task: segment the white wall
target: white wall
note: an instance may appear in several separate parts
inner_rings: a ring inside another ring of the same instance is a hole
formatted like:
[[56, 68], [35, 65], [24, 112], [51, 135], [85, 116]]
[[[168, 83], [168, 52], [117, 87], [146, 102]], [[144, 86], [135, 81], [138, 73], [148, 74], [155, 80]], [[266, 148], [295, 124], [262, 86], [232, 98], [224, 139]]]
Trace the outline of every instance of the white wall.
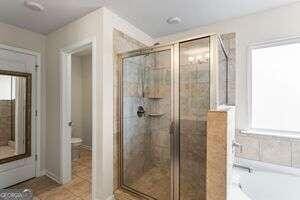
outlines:
[[[79, 19], [48, 35], [46, 41], [47, 65], [47, 94], [48, 98], [47, 105], [47, 151], [46, 155], [47, 159], [46, 164], [47, 170], [58, 179], [61, 177], [60, 170], [61, 163], [60, 158], [60, 153], [62, 150], [60, 147], [60, 131], [59, 127], [60, 123], [60, 72], [60, 50], [81, 41], [94, 38], [96, 42], [96, 53], [97, 57], [95, 59], [96, 69], [93, 73], [93, 77], [97, 81], [93, 84], [97, 91], [94, 98], [95, 107], [93, 108], [95, 112], [94, 116], [97, 123], [93, 127], [98, 137], [94, 138], [97, 158], [93, 162], [96, 173], [93, 177], [94, 186], [98, 190], [93, 190], [95, 197], [101, 199], [110, 195], [112, 191], [112, 187], [109, 187], [110, 181], [109, 173], [106, 172], [107, 168], [113, 168], [109, 165], [110, 161], [103, 157], [103, 153], [107, 150], [103, 150], [102, 139], [103, 134], [102, 125], [102, 107], [103, 101], [101, 93], [103, 91], [102, 87], [103, 63], [103, 13], [104, 13], [103, 9], [99, 9]], [[107, 181], [108, 185], [105, 189], [103, 181]], [[108, 162], [107, 166], [103, 166], [103, 162]], [[109, 138], [109, 132], [107, 134]]]
[[81, 111], [82, 109], [82, 133], [83, 145], [91, 147], [92, 145], [92, 114], [91, 116], [92, 110], [92, 101], [91, 97], [92, 93], [92, 81], [91, 83], [92, 77], [92, 70], [91, 72], [92, 66], [92, 57], [91, 55], [81, 56], [82, 72], [82, 106]]
[[72, 90], [71, 92], [72, 96], [71, 103], [72, 101], [71, 110], [71, 116], [73, 124], [72, 127], [72, 137], [77, 137], [83, 139], [82, 144], [91, 147], [92, 145], [92, 100], [91, 96], [92, 86], [92, 75], [91, 71], [92, 67], [92, 56], [90, 55], [78, 56], [72, 55], [72, 76], [71, 80], [72, 80], [71, 86]]
[[71, 101], [71, 118], [73, 123], [72, 128], [72, 137], [82, 138], [83, 133], [82, 132], [82, 62], [81, 57], [72, 55], [71, 80], [71, 96], [72, 94]]
[[300, 36], [300, 28], [299, 24], [300, 14], [300, 2], [286, 6], [239, 18], [221, 22], [207, 26], [201, 27], [184, 32], [156, 39], [157, 41], [164, 42], [190, 37], [197, 35], [209, 33], [225, 33], [236, 32], [237, 47], [236, 64], [237, 69], [236, 72], [236, 89], [237, 94], [236, 98], [237, 108], [237, 128], [247, 128], [248, 124], [247, 107], [248, 103], [247, 84], [247, 48], [252, 44], [289, 37]]
[[48, 171], [57, 178], [59, 179], [60, 175], [60, 132], [59, 128], [60, 120], [60, 88], [59, 81], [60, 73], [59, 64], [60, 62], [59, 53], [61, 49], [88, 38], [96, 38], [96, 68], [92, 74], [94, 80], [93, 87], [95, 90], [93, 102], [93, 119], [94, 117], [93, 129], [96, 134], [96, 138], [93, 138], [93, 146], [95, 149], [96, 157], [93, 161], [93, 167], [96, 171], [93, 177], [95, 197], [98, 199], [105, 199], [112, 194], [113, 190], [113, 97], [113, 27], [135, 38], [138, 37], [143, 42], [148, 43], [152, 42], [150, 37], [124, 20], [120, 18], [105, 8], [101, 8], [83, 17], [48, 35], [46, 40], [47, 66], [47, 94], [48, 98], [47, 105], [47, 159], [46, 166]]
[[41, 99], [41, 110], [39, 111], [41, 118], [41, 130], [40, 134], [41, 138], [41, 153], [40, 158], [41, 164], [40, 168], [41, 172], [45, 169], [45, 147], [46, 141], [45, 143], [46, 135], [46, 77], [45, 72], [46, 74], [45, 59], [45, 45], [46, 37], [42, 35], [10, 25], [6, 24], [0, 22], [0, 44], [8, 45], [9, 46], [32, 50], [36, 52], [41, 53], [41, 79], [42, 81], [41, 86], [42, 90]]

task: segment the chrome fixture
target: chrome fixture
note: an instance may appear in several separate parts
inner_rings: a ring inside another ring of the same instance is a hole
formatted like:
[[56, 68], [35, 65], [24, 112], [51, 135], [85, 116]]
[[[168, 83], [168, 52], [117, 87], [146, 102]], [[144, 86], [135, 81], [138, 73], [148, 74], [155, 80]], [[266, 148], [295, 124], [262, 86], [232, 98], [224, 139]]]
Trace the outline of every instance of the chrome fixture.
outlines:
[[140, 117], [144, 116], [145, 112], [144, 107], [142, 106], [138, 106], [137, 112], [137, 116]]
[[250, 167], [235, 163], [234, 162], [233, 167], [241, 169], [246, 170], [250, 173], [253, 173], [254, 169]]
[[235, 149], [239, 149], [241, 154], [243, 151], [243, 145], [242, 145], [239, 143], [235, 141], [234, 142], [233, 140], [232, 145], [234, 149], [235, 151]]

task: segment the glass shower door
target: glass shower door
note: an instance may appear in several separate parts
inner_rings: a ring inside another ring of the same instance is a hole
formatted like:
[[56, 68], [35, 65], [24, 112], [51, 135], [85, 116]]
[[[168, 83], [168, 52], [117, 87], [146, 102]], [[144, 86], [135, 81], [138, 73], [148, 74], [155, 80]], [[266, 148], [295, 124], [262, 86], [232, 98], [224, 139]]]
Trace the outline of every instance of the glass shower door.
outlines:
[[153, 52], [142, 53], [134, 55], [125, 56], [122, 60], [122, 100], [121, 104], [122, 108], [121, 121], [122, 125], [121, 142], [121, 186], [134, 193], [150, 198], [161, 200], [167, 200], [171, 199], [172, 190], [171, 171], [171, 138], [169, 130], [172, 117], [172, 111], [171, 90], [172, 86], [171, 77], [171, 48], [166, 48]]
[[179, 116], [180, 128], [180, 140], [179, 144], [180, 154], [180, 162], [179, 160], [180, 169], [179, 176], [180, 184], [179, 188], [181, 200], [205, 200], [206, 165], [206, 126], [207, 122], [206, 115], [210, 108], [210, 37], [197, 39], [179, 43], [179, 56], [180, 60], [179, 65], [179, 72], [180, 76], [179, 83], [179, 107], [180, 112]]

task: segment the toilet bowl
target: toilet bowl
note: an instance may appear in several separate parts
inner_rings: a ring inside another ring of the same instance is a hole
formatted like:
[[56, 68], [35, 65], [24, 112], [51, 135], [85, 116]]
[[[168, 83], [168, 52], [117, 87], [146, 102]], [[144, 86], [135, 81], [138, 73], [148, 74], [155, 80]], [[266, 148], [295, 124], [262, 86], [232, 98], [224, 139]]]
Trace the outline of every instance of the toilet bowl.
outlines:
[[80, 158], [80, 153], [79, 148], [82, 143], [82, 139], [80, 138], [71, 138], [71, 148], [72, 154], [71, 152], [72, 156], [72, 161], [74, 161]]

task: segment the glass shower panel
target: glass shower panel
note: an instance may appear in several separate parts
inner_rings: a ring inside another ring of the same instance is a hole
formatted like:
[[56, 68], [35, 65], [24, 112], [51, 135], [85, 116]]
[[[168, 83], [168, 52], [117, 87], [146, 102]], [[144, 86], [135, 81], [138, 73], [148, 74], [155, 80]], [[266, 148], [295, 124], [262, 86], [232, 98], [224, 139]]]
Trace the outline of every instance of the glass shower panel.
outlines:
[[219, 77], [218, 85], [219, 83], [218, 90], [219, 90], [218, 93], [219, 94], [218, 105], [227, 105], [228, 103], [228, 71], [228, 57], [226, 53], [225, 48], [222, 43], [221, 38], [219, 38], [218, 43], [218, 79]]
[[180, 150], [180, 175], [179, 173], [180, 185], [179, 189], [181, 200], [205, 200], [205, 188], [206, 156], [206, 128], [207, 120], [206, 115], [210, 108], [210, 38], [208, 37], [180, 43], [179, 48], [180, 61], [179, 66], [180, 77], [179, 84], [180, 92], [179, 96], [180, 114], [179, 118], [180, 126], [180, 142], [179, 146]]
[[123, 82], [122, 95], [123, 101], [122, 124], [123, 128], [122, 139], [122, 185], [133, 192], [157, 199], [166, 200], [170, 199], [171, 189], [171, 147], [169, 130], [171, 118], [171, 50], [165, 50], [163, 51], [155, 52], [144, 55], [129, 57], [123, 59]]

